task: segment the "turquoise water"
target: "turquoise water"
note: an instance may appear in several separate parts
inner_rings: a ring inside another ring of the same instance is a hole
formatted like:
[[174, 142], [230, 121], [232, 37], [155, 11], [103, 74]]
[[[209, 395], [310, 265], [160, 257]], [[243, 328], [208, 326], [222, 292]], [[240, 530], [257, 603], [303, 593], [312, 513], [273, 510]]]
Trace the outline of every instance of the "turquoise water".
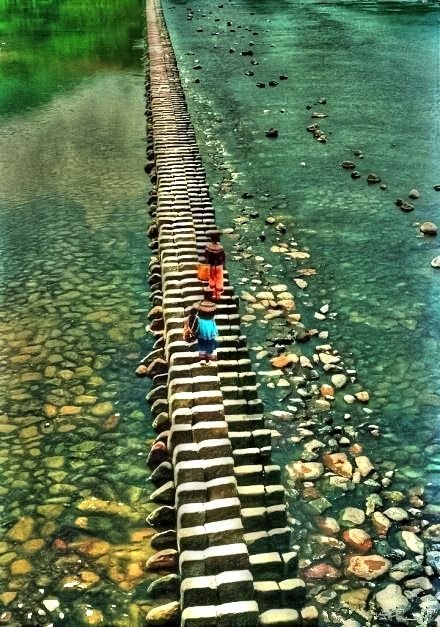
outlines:
[[[145, 516], [150, 509], [146, 455], [152, 434], [146, 418], [145, 383], [132, 375], [139, 358], [151, 348], [144, 330], [149, 305], [145, 277], [147, 258], [144, 161], [143, 2], [135, 0], [21, 2], [0, 0], [0, 355], [2, 366], [0, 392], [0, 605], [10, 625], [140, 624], [150, 605], [146, 589], [151, 577], [143, 569], [149, 554]], [[371, 422], [381, 426], [382, 439], [359, 430], [366, 451], [376, 463], [396, 470], [395, 487], [428, 486], [427, 518], [438, 517], [440, 396], [437, 387], [439, 275], [429, 264], [439, 252], [438, 240], [419, 237], [416, 221], [438, 221], [439, 194], [433, 190], [439, 171], [438, 103], [439, 3], [382, 3], [205, 2], [202, 7], [166, 0], [164, 6], [221, 226], [235, 230], [224, 238], [236, 288], [284, 283], [293, 291], [305, 324], [326, 330], [348, 366], [357, 370], [359, 385], [372, 393], [368, 409], [336, 401], [335, 418], [351, 411], [354, 423]], [[245, 327], [258, 370], [269, 370], [270, 362], [257, 348], [268, 346], [268, 327], [260, 320]], [[271, 426], [282, 434], [275, 456], [282, 465], [296, 456], [292, 426], [272, 420]], [[288, 404], [286, 391], [271, 387], [262, 375], [260, 390], [269, 413]], [[301, 263], [270, 251], [272, 244], [293, 241], [311, 257]], [[329, 114], [319, 122], [329, 137], [325, 144], [317, 143], [306, 130], [315, 109]], [[415, 187], [421, 195], [410, 215], [397, 210], [393, 201]], [[303, 293], [297, 290], [293, 280], [304, 266], [316, 269]], [[363, 177], [354, 181], [339, 163], [353, 159]], [[386, 191], [365, 183], [366, 173], [377, 172], [387, 185]], [[269, 214], [286, 225], [285, 235], [264, 223]], [[327, 302], [332, 314], [318, 323], [313, 313]], [[265, 138], [269, 127], [279, 129], [278, 139]], [[238, 228], [235, 218], [248, 217], [248, 223]], [[364, 159], [355, 158], [352, 151], [361, 149]]]
[[[340, 402], [334, 411], [338, 415], [347, 410], [382, 427], [382, 439], [364, 439], [368, 453], [396, 469], [396, 485], [405, 489], [417, 482], [427, 487], [432, 515], [435, 519], [439, 497], [439, 440], [440, 400], [438, 380], [440, 276], [429, 264], [440, 251], [438, 238], [421, 237], [418, 224], [425, 221], [439, 222], [440, 194], [432, 188], [438, 181], [440, 159], [438, 114], [440, 42], [440, 6], [438, 2], [240, 2], [205, 2], [203, 7], [170, 0], [163, 3], [185, 89], [207, 169], [221, 226], [235, 230], [225, 239], [230, 251], [230, 269], [268, 285], [284, 282], [293, 291], [298, 268], [308, 266], [317, 270], [304, 292], [296, 290], [296, 303], [306, 325], [328, 330], [331, 342], [349, 367], [357, 369], [359, 385], [370, 392], [369, 414]], [[311, 256], [304, 264], [271, 252], [272, 244], [293, 240]], [[420, 192], [413, 213], [403, 213], [394, 204], [397, 197], [405, 198], [413, 187]], [[261, 381], [267, 412], [280, 408], [280, 395]], [[266, 327], [256, 322], [246, 329], [251, 343], [265, 345]], [[316, 121], [327, 135], [327, 143], [318, 143], [305, 128]], [[285, 224], [287, 231], [283, 236], [264, 223], [269, 214]], [[362, 177], [355, 180], [339, 164], [345, 160], [354, 161]], [[318, 324], [313, 313], [327, 302], [333, 315]], [[290, 444], [281, 444], [281, 461], [287, 462], [295, 452]], [[377, 173], [387, 189], [366, 183], [368, 173]], [[276, 139], [268, 139], [264, 133], [273, 126], [279, 133]], [[248, 223], [237, 228], [236, 216], [249, 217]], [[323, 120], [310, 117], [314, 111], [328, 114]], [[262, 370], [270, 368], [267, 358], [259, 363]], [[363, 159], [353, 155], [361, 150]]]
[[10, 625], [63, 624], [138, 624], [148, 579], [143, 567], [148, 556], [144, 516], [151, 510], [146, 459], [152, 432], [146, 414], [145, 383], [133, 375], [138, 361], [151, 347], [145, 331], [146, 313], [150, 306], [145, 278], [148, 259], [145, 202], [148, 185], [143, 169], [145, 154], [144, 97], [144, 6], [137, 0], [101, 2], [91, 8], [90, 2], [10, 2], [0, 1], [0, 331], [1, 384], [0, 389], [0, 596], [2, 621]]

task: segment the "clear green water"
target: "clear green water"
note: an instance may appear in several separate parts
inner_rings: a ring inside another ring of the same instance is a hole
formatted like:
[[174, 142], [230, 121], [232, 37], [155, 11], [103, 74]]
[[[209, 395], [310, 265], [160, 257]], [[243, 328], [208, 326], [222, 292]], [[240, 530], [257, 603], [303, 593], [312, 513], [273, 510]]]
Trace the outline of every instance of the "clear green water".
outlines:
[[[137, 360], [150, 349], [143, 329], [148, 302], [145, 278], [146, 265], [143, 88], [143, 0], [41, 2], [0, 0], [0, 433], [0, 607], [11, 614], [10, 625], [80, 625], [99, 620], [106, 625], [135, 625], [148, 606], [145, 544], [140, 541], [148, 504], [147, 440], [152, 436], [145, 414], [145, 384], [132, 376]], [[296, 264], [270, 252], [272, 243], [294, 239], [312, 255], [307, 265], [318, 270], [305, 293], [296, 293], [297, 306], [308, 326], [318, 326], [313, 312], [327, 301], [336, 316], [319, 323], [372, 396], [367, 416], [361, 407], [351, 410], [357, 420], [379, 423], [384, 436], [379, 440], [363, 435], [366, 452], [375, 460], [397, 468], [396, 488], [426, 483], [433, 520], [438, 499], [440, 397], [438, 393], [439, 274], [431, 269], [430, 260], [440, 252], [437, 239], [419, 238], [415, 221], [438, 221], [439, 194], [433, 191], [439, 171], [438, 95], [439, 3], [402, 3], [224, 2], [205, 1], [202, 7], [166, 0], [165, 10], [221, 224], [230, 228], [235, 217], [255, 211], [260, 215], [226, 239], [235, 285], [258, 279], [265, 285], [284, 282], [293, 290]], [[319, 145], [305, 129], [312, 122], [308, 108], [325, 96], [327, 144]], [[276, 456], [282, 464], [296, 456], [290, 426], [272, 422], [283, 434]], [[405, 196], [413, 186], [422, 193], [412, 214], [404, 214], [394, 207], [394, 197]], [[365, 159], [356, 163], [364, 178], [353, 182], [338, 163], [353, 158], [353, 149], [362, 149]], [[261, 390], [268, 412], [283, 407], [284, 392], [271, 389], [263, 378]], [[246, 328], [250, 345], [265, 345], [267, 327], [259, 323]], [[263, 223], [266, 215], [275, 215], [288, 226], [283, 237]], [[386, 192], [366, 185], [365, 174], [377, 171], [388, 186]], [[264, 134], [271, 125], [279, 129], [278, 140], [268, 140]], [[247, 245], [253, 247], [249, 258], [233, 260]], [[250, 41], [258, 66], [239, 52], [251, 49]], [[58, 608], [49, 611], [42, 601], [59, 600]], [[289, 77], [272, 88], [266, 84], [283, 74]], [[251, 201], [241, 198], [246, 191], [255, 194]], [[267, 371], [267, 358], [255, 363]], [[348, 409], [340, 402], [336, 415]], [[197, 58], [203, 68], [193, 70]], [[187, 21], [189, 6], [195, 16]]]
[[[347, 365], [358, 370], [358, 382], [372, 394], [367, 416], [360, 407], [348, 409], [359, 418], [381, 425], [382, 439], [364, 439], [368, 455], [397, 467], [396, 486], [404, 488], [419, 482], [427, 486], [433, 516], [439, 499], [439, 441], [440, 399], [438, 381], [440, 275], [429, 264], [440, 251], [439, 238], [420, 237], [417, 223], [429, 220], [439, 224], [440, 194], [432, 189], [439, 181], [439, 128], [438, 119], [440, 39], [440, 6], [438, 2], [281, 2], [205, 2], [202, 7], [175, 0], [164, 1], [165, 13], [209, 176], [220, 222], [224, 228], [235, 227], [235, 233], [226, 239], [231, 252], [251, 247], [250, 259], [229, 262], [234, 274], [263, 280], [263, 285], [285, 283], [293, 290], [297, 267], [308, 266], [318, 270], [305, 292], [296, 291], [297, 307], [307, 325], [329, 330], [331, 344], [338, 349]], [[312, 256], [303, 264], [269, 252], [274, 243], [293, 239]], [[413, 187], [421, 193], [411, 214], [396, 209], [394, 198], [406, 196]], [[279, 408], [280, 396], [263, 383], [261, 390], [268, 411]], [[318, 144], [305, 128], [316, 120], [329, 138], [326, 144]], [[256, 324], [247, 328], [250, 343], [264, 344], [266, 327]], [[267, 215], [274, 215], [287, 226], [287, 234], [279, 235], [264, 223]], [[337, 316], [318, 324], [313, 314], [325, 302]], [[355, 181], [339, 164], [344, 160], [353, 160], [363, 177]], [[366, 175], [374, 171], [388, 187], [367, 186]], [[296, 453], [291, 444], [282, 444], [280, 460], [286, 462]], [[235, 217], [259, 213], [240, 229], [233, 222]], [[267, 139], [264, 132], [272, 126], [279, 130], [278, 139]], [[329, 116], [319, 121], [309, 117], [312, 111], [324, 111]], [[348, 408], [343, 402], [336, 409], [338, 416]], [[363, 152], [363, 160], [353, 156], [356, 149]], [[242, 199], [242, 193], [253, 193], [253, 199]], [[261, 361], [261, 369], [268, 370], [268, 361]], [[264, 243], [258, 236], [265, 231]], [[252, 50], [253, 56], [240, 54]]]
[[[41, 2], [0, 1], [0, 362], [0, 608], [11, 613], [9, 625], [86, 624], [99, 618], [102, 624], [136, 624], [148, 577], [141, 566], [146, 560], [133, 552], [146, 544], [133, 541], [133, 532], [144, 528], [150, 490], [146, 460], [151, 433], [145, 401], [145, 382], [133, 376], [138, 360], [151, 348], [144, 329], [149, 302], [145, 277], [148, 258], [145, 203], [148, 182], [143, 171], [145, 143], [143, 78], [144, 3], [136, 0]], [[60, 606], [48, 610], [43, 601], [57, 599]], [[85, 545], [86, 539], [101, 540], [104, 544]]]

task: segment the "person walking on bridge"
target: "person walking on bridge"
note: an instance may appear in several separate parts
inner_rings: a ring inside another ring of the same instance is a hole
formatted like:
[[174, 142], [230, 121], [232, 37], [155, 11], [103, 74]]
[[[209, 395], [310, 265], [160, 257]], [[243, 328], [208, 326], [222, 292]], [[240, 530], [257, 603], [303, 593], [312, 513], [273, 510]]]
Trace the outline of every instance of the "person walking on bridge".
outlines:
[[218, 331], [215, 320], [216, 307], [215, 303], [208, 299], [204, 299], [192, 308], [196, 313], [198, 322], [196, 331], [197, 343], [197, 347], [199, 355], [199, 360], [202, 365], [207, 364], [217, 359], [215, 352], [217, 348], [217, 343]]
[[210, 240], [207, 245], [205, 251], [205, 257], [210, 267], [209, 287], [212, 291], [212, 300], [216, 301], [220, 300], [224, 290], [224, 270], [226, 257], [223, 245], [220, 242], [221, 232], [217, 230], [208, 233]]

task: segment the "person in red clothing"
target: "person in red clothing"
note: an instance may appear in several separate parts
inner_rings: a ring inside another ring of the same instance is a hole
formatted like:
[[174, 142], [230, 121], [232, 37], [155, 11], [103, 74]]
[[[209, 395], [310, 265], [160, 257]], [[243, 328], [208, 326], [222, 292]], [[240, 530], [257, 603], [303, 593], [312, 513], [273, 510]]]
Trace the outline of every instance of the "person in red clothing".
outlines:
[[210, 271], [209, 286], [212, 291], [212, 300], [219, 300], [224, 290], [224, 281], [223, 274], [226, 258], [223, 246], [220, 242], [221, 232], [217, 230], [209, 232], [210, 241], [207, 245], [205, 251], [205, 257], [210, 267]]

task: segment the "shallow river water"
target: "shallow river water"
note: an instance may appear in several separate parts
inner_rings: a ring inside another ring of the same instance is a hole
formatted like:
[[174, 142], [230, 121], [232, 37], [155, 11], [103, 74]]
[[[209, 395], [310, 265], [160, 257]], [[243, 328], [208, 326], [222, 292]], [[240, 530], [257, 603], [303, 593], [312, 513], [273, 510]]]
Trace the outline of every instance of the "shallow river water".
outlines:
[[[138, 361], [152, 346], [144, 329], [149, 303], [145, 274], [148, 260], [146, 198], [143, 68], [144, 3], [137, 0], [18, 2], [0, 0], [0, 502], [0, 600], [8, 625], [138, 625], [149, 605], [145, 516], [151, 509], [146, 457], [152, 434], [144, 399], [146, 383], [132, 375]], [[283, 283], [295, 294], [296, 306], [307, 326], [323, 329], [371, 397], [368, 406], [347, 407], [341, 399], [334, 402], [335, 421], [348, 411], [355, 425], [374, 423], [380, 427], [380, 439], [359, 428], [366, 452], [382, 468], [395, 471], [394, 488], [406, 491], [415, 485], [427, 487], [427, 518], [439, 519], [440, 463], [438, 378], [440, 275], [429, 263], [440, 251], [438, 239], [420, 236], [418, 223], [439, 220], [439, 131], [436, 104], [439, 98], [439, 3], [245, 1], [190, 3], [165, 0], [164, 8], [221, 227], [232, 230], [224, 240], [237, 293]], [[295, 458], [294, 429], [270, 412], [296, 409], [293, 389], [275, 385], [271, 376], [259, 376], [269, 425], [280, 433], [274, 457], [283, 465]], [[268, 372], [274, 349], [268, 339], [268, 324], [259, 315], [245, 327], [257, 371]], [[311, 255], [303, 263], [270, 249], [284, 242]], [[420, 193], [412, 213], [403, 213], [394, 203], [415, 187]], [[328, 142], [319, 144], [305, 128], [318, 120]], [[313, 268], [302, 291], [293, 280], [303, 268]], [[339, 163], [352, 159], [362, 176], [355, 180]], [[365, 182], [370, 172], [379, 174], [387, 189]], [[330, 311], [322, 321], [314, 315], [326, 303]], [[279, 131], [277, 139], [264, 136], [271, 126]], [[324, 119], [310, 118], [313, 111], [328, 114]], [[272, 216], [284, 229], [265, 223]]]
[[[146, 417], [145, 384], [133, 375], [139, 359], [151, 346], [144, 329], [149, 305], [146, 276], [148, 256], [145, 202], [148, 185], [143, 169], [145, 158], [144, 84], [144, 3], [134, 0], [93, 3], [84, 1], [31, 3], [0, 1], [0, 332], [1, 378], [0, 391], [0, 599], [6, 614], [1, 617], [10, 625], [79, 624], [128, 624], [133, 618], [130, 606], [146, 576], [129, 555], [135, 547], [132, 534], [144, 528], [150, 490], [146, 462], [152, 430]], [[102, 539], [101, 544], [86, 545], [90, 537]]]
[[[318, 327], [325, 329], [348, 365], [357, 370], [359, 383], [371, 393], [368, 418], [382, 427], [383, 438], [370, 444], [376, 455], [397, 464], [397, 481], [410, 482], [422, 478], [433, 504], [439, 501], [439, 435], [440, 405], [438, 378], [440, 276], [429, 263], [440, 252], [438, 238], [421, 236], [420, 222], [439, 222], [440, 194], [432, 187], [439, 183], [439, 128], [436, 107], [439, 98], [440, 16], [438, 2], [257, 2], [207, 2], [201, 7], [176, 0], [163, 3], [190, 109], [208, 170], [221, 227], [236, 229], [226, 240], [232, 251], [239, 242], [238, 264], [231, 260], [234, 275], [253, 276], [267, 284], [285, 283], [293, 290], [298, 262], [270, 251], [273, 244], [295, 240], [301, 250], [311, 253], [306, 265], [317, 269], [304, 292], [297, 294], [297, 308], [309, 326], [318, 326], [313, 313], [328, 302], [331, 314]], [[413, 212], [406, 213], [395, 207], [396, 198], [406, 199], [413, 188], [420, 193]], [[259, 324], [249, 326], [250, 343], [259, 344], [266, 331]], [[306, 129], [317, 122], [328, 138], [319, 144]], [[339, 165], [346, 160], [354, 162], [362, 177], [355, 179]], [[287, 226], [283, 236], [264, 222], [269, 215]], [[262, 385], [267, 410], [277, 406], [277, 396]], [[369, 173], [377, 173], [386, 189], [366, 182]], [[265, 134], [270, 127], [278, 130], [278, 138], [268, 138]], [[327, 114], [325, 118], [312, 118], [314, 112]], [[285, 461], [291, 452], [284, 450]]]

